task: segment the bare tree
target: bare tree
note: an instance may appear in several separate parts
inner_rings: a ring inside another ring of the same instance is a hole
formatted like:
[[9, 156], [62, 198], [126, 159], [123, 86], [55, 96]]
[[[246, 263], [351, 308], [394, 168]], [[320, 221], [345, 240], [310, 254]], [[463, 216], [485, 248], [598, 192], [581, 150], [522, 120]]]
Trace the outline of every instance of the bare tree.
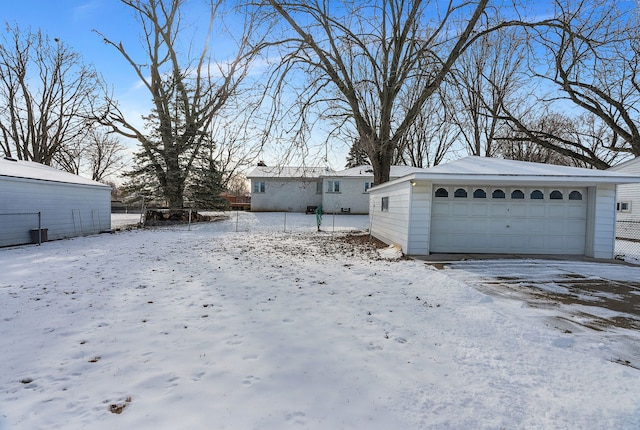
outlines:
[[142, 148], [139, 160], [149, 165], [140, 170], [155, 176], [165, 200], [172, 209], [183, 208], [185, 187], [190, 173], [203, 145], [211, 141], [210, 128], [216, 116], [230, 99], [236, 95], [239, 85], [247, 75], [249, 65], [258, 52], [249, 46], [249, 38], [253, 31], [252, 24], [248, 22], [239, 38], [235, 57], [223, 63], [214, 61], [209, 49], [209, 38], [217, 21], [222, 0], [210, 1], [209, 28], [206, 39], [199, 49], [191, 42], [195, 56], [184, 59], [179, 51], [179, 43], [184, 41], [184, 29], [181, 20], [181, 10], [187, 0], [120, 0], [123, 4], [132, 9], [142, 27], [142, 39], [145, 55], [143, 59], [133, 58], [132, 53], [124, 44], [104, 36], [104, 41], [118, 50], [137, 75], [148, 91], [153, 103], [153, 113], [147, 117], [153, 131], [149, 132], [136, 126], [130, 118], [126, 118], [112, 100], [112, 113], [103, 118], [103, 123], [112, 127], [114, 131], [124, 136], [137, 139]]
[[[640, 156], [640, 131], [639, 127], [640, 91], [640, 43], [639, 22], [636, 8], [620, 1], [600, 0], [555, 0], [555, 20], [548, 26], [539, 26], [530, 32], [530, 64], [531, 76], [545, 88], [554, 88], [551, 92], [543, 94], [530, 94], [528, 103], [529, 110], [534, 109], [541, 113], [537, 121], [521, 116], [514, 107], [504, 109], [503, 113], [513, 129], [530, 142], [571, 157], [583, 164], [602, 169], [609, 167], [612, 161], [621, 156]], [[542, 127], [545, 116], [572, 111], [579, 112], [572, 119], [574, 126], [572, 135], [558, 134]]]
[[64, 170], [75, 174], [87, 176], [96, 181], [104, 182], [110, 176], [116, 174], [124, 168], [124, 146], [117, 137], [105, 132], [104, 130], [95, 127], [87, 130], [85, 136], [79, 136], [79, 140], [71, 142], [60, 151], [56, 153], [52, 164]]
[[[297, 97], [297, 126], [300, 131], [312, 126], [314, 109], [326, 118], [336, 121], [336, 128], [351, 127], [364, 147], [373, 166], [375, 183], [382, 183], [389, 180], [390, 167], [402, 139], [421, 112], [426, 101], [433, 96], [458, 59], [482, 32], [479, 23], [481, 17], [488, 12], [488, 0], [448, 2], [443, 10], [435, 1], [381, 0], [377, 1], [332, 3], [328, 0], [292, 1], [262, 0], [263, 9], [281, 17], [292, 32], [283, 36], [282, 45], [286, 50], [275, 85], [278, 89], [286, 88], [300, 70], [308, 77]], [[400, 95], [409, 89], [417, 94], [410, 104], [399, 113]]]
[[0, 147], [6, 155], [51, 165], [56, 157], [61, 157], [79, 143], [94, 123], [93, 112], [100, 107], [95, 105], [95, 101], [100, 99], [101, 81], [95, 70], [83, 64], [81, 56], [57, 38], [52, 40], [41, 32], [23, 31], [19, 28], [7, 25], [6, 32], [0, 40]]
[[[430, 98], [426, 101], [422, 109], [408, 129], [400, 139], [394, 164], [401, 164], [419, 167], [430, 167], [440, 164], [459, 138], [460, 132], [451, 119], [456, 106], [449, 103], [445, 98], [443, 86]], [[415, 95], [411, 90], [404, 96], [410, 101], [405, 105], [412, 106], [411, 100]]]
[[478, 40], [472, 49], [467, 50], [458, 60], [449, 82], [447, 94], [451, 96], [447, 103], [456, 107], [451, 110], [451, 118], [458, 128], [462, 139], [466, 145], [468, 153], [472, 155], [492, 157], [496, 155], [497, 146], [494, 141], [504, 123], [501, 117], [501, 108], [511, 97], [517, 97], [523, 80], [519, 78], [524, 61], [525, 53], [523, 37], [519, 36], [519, 28], [504, 28], [487, 34]]

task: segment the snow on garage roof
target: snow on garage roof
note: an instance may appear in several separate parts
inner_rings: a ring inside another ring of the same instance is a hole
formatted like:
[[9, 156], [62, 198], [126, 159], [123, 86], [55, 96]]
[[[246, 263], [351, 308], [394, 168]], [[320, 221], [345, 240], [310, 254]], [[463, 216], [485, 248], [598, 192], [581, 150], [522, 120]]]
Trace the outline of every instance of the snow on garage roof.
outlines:
[[0, 160], [0, 177], [8, 177], [37, 180], [92, 186], [109, 187], [109, 186], [90, 179], [56, 169], [52, 167], [30, 161], [14, 160], [3, 156]]
[[429, 168], [417, 173], [412, 173], [396, 180], [383, 184], [379, 186], [411, 180], [421, 180], [436, 181], [444, 183], [496, 183], [500, 182], [523, 183], [558, 183], [564, 182], [576, 184], [581, 183], [586, 185], [600, 183], [611, 183], [615, 184], [640, 182], [640, 176], [607, 170], [600, 170], [502, 159], [476, 156], [469, 156], [461, 159]]

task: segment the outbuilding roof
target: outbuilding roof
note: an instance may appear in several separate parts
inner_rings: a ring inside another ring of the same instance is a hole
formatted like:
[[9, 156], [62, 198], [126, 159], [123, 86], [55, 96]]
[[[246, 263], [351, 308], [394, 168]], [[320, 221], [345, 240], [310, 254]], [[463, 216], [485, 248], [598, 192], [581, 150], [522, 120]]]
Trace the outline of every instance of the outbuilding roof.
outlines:
[[426, 169], [421, 172], [413, 173], [380, 185], [376, 188], [395, 183], [411, 180], [425, 180], [443, 183], [557, 183], [567, 182], [576, 185], [581, 184], [585, 186], [601, 183], [611, 183], [616, 184], [640, 182], [640, 176], [608, 170], [601, 170], [510, 160], [475, 156], [469, 156], [458, 160]]
[[3, 156], [0, 160], [0, 177], [9, 177], [36, 180], [93, 186], [105, 187], [109, 186], [96, 181], [73, 174], [48, 166], [39, 163], [28, 161], [11, 159]]

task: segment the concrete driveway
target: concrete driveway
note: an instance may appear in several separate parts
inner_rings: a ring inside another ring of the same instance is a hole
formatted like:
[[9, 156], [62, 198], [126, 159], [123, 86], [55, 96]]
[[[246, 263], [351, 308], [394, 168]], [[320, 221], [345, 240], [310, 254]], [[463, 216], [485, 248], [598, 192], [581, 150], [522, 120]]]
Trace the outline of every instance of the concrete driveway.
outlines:
[[626, 329], [640, 331], [640, 267], [614, 261], [610, 262], [535, 258], [476, 259], [470, 256], [460, 260], [428, 261], [439, 269], [448, 270], [449, 274], [491, 295], [524, 301], [530, 306], [558, 309], [558, 319], [564, 319], [572, 324], [595, 330]]
[[637, 340], [637, 333], [640, 329], [640, 267], [617, 261], [597, 261], [536, 258], [522, 258], [476, 259], [469, 255], [465, 259], [451, 260], [434, 258], [441, 261], [426, 261], [431, 265], [446, 272], [450, 276], [472, 286], [496, 299], [520, 301], [525, 306], [540, 308], [544, 323], [557, 329], [567, 335], [575, 337], [586, 331], [599, 331], [601, 343], [592, 347], [608, 349], [615, 362], [640, 371], [640, 344]]

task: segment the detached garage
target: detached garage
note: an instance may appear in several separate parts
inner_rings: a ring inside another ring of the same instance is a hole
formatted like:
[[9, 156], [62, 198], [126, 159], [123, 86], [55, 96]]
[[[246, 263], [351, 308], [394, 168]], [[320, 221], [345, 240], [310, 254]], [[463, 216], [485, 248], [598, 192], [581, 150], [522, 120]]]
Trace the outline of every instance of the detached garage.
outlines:
[[613, 258], [615, 241], [615, 218], [616, 184], [640, 182], [640, 176], [612, 172], [481, 157], [469, 157], [446, 164], [437, 166], [370, 189], [370, 219], [372, 235], [387, 243], [398, 243], [407, 255], [426, 255], [436, 253], [482, 253], [515, 254], [580, 255], [598, 258]]
[[32, 162], [15, 160], [5, 157], [0, 160], [0, 246], [9, 246], [97, 233], [110, 230], [111, 225], [110, 204], [110, 187], [100, 183], [47, 166]]

